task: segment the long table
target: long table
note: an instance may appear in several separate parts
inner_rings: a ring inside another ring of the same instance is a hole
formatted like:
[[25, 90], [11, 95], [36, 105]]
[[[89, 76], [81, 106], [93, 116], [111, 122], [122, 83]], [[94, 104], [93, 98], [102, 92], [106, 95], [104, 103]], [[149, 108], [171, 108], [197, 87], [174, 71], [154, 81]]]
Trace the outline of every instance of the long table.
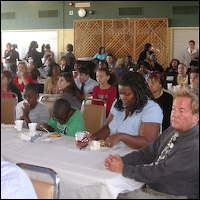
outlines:
[[[56, 171], [60, 179], [60, 199], [115, 199], [120, 192], [129, 191], [140, 188], [143, 184], [132, 179], [125, 178], [121, 174], [109, 171], [104, 166], [104, 159], [110, 154], [115, 154], [124, 155], [132, 151], [130, 148], [122, 146], [117, 146], [113, 148], [107, 148], [96, 151], [86, 150], [80, 150], [76, 148], [74, 138], [63, 135], [59, 138], [52, 139], [49, 141], [40, 140], [33, 142], [22, 141], [17, 132], [14, 128], [1, 128], [1, 154], [5, 160], [15, 163], [22, 162], [51, 168]], [[23, 131], [29, 131], [24, 129], [23, 129]]]

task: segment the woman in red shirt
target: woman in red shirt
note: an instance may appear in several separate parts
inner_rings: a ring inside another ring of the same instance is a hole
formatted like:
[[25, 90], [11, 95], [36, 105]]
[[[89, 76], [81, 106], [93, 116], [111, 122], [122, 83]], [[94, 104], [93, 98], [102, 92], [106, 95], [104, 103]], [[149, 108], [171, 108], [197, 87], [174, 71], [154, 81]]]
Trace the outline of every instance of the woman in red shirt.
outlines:
[[23, 92], [24, 88], [28, 83], [32, 83], [34, 82], [31, 75], [29, 73], [28, 75], [27, 63], [24, 61], [20, 61], [18, 64], [17, 73], [14, 79], [14, 84], [16, 85], [20, 92]]
[[10, 71], [9, 71], [6, 70], [1, 72], [1, 98], [11, 98], [14, 96], [10, 93], [12, 92], [16, 94], [17, 94], [18, 98], [18, 102], [23, 101], [22, 96], [20, 92], [13, 82], [13, 80], [12, 75]]

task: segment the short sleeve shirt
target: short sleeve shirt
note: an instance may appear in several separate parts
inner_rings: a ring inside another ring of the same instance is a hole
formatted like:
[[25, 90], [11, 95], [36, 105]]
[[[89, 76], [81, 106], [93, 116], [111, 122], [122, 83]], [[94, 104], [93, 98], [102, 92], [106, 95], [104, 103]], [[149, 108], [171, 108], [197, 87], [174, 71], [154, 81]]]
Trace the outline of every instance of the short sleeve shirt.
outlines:
[[113, 134], [117, 133], [119, 132], [128, 134], [134, 136], [138, 136], [139, 134], [139, 130], [142, 122], [148, 122], [159, 123], [161, 126], [163, 119], [163, 114], [162, 110], [158, 104], [152, 100], [148, 100], [147, 104], [140, 113], [133, 113], [133, 115], [132, 116], [128, 116], [124, 121], [125, 115], [125, 111], [118, 111], [114, 106], [116, 101], [116, 99], [112, 105], [110, 112], [114, 116], [112, 121], [109, 124], [110, 133]]

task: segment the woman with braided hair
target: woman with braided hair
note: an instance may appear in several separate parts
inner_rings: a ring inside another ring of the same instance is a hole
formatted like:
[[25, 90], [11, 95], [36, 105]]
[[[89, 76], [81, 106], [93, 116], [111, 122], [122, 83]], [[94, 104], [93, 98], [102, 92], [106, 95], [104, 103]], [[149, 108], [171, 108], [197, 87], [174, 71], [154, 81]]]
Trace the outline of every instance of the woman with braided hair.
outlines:
[[107, 146], [111, 147], [121, 142], [133, 149], [140, 149], [146, 147], [148, 144], [153, 142], [158, 136], [161, 130], [163, 115], [162, 110], [159, 105], [155, 102], [152, 94], [148, 87], [147, 83], [145, 79], [142, 75], [137, 72], [128, 72], [122, 76], [119, 82], [118, 88], [119, 96], [113, 103], [107, 120], [107, 124], [102, 127], [99, 131], [90, 135], [92, 139], [100, 140], [104, 139]]

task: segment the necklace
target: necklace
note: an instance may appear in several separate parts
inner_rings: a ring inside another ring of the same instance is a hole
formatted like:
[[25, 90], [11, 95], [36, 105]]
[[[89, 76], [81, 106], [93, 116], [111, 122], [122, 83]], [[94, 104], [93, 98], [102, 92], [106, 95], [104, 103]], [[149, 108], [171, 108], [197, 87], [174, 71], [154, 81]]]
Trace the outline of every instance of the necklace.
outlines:
[[172, 136], [171, 138], [162, 151], [160, 155], [154, 163], [156, 165], [158, 165], [159, 162], [165, 158], [168, 153], [169, 155], [169, 153], [174, 146], [174, 144], [176, 140], [179, 136], [179, 133], [175, 132]]

